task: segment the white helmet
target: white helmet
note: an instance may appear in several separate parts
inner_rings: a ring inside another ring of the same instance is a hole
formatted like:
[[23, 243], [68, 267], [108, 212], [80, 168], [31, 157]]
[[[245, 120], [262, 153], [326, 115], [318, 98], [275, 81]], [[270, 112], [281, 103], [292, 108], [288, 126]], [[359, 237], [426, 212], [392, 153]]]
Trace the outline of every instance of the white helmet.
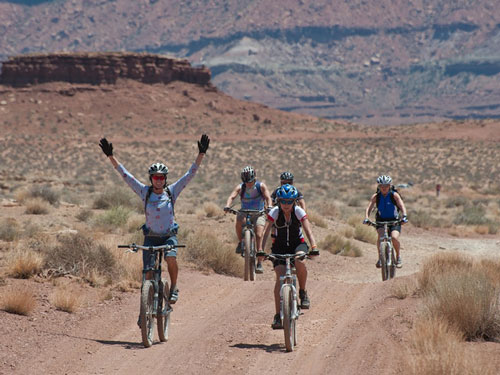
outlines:
[[148, 171], [150, 176], [156, 174], [164, 174], [165, 176], [168, 174], [168, 170], [167, 166], [162, 163], [154, 163], [149, 167], [149, 171]]
[[246, 166], [241, 172], [241, 178], [244, 183], [249, 182], [251, 182], [255, 180], [255, 172], [253, 167], [251, 166]]
[[390, 176], [386, 175], [382, 175], [377, 178], [377, 183], [381, 185], [386, 185], [391, 184], [392, 180], [392, 178]]

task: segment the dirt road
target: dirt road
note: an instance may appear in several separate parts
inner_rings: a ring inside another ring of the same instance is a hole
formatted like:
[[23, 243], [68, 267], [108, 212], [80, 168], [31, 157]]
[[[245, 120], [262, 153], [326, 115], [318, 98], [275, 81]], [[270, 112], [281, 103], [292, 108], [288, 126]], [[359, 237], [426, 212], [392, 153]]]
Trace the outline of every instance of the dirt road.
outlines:
[[[405, 266], [394, 281], [383, 283], [379, 281], [379, 272], [373, 267], [375, 252], [367, 249], [363, 258], [348, 258], [335, 256], [325, 252], [314, 261], [308, 261], [309, 275], [308, 288], [312, 303], [311, 309], [305, 311], [298, 322], [299, 345], [293, 353], [287, 353], [284, 348], [283, 331], [275, 331], [270, 328], [273, 311], [272, 295], [273, 277], [270, 263], [265, 265], [265, 274], [258, 276], [258, 281], [251, 283], [236, 278], [217, 275], [205, 275], [194, 270], [184, 269], [181, 274], [181, 298], [172, 315], [169, 341], [165, 343], [156, 342], [150, 349], [144, 349], [140, 341], [140, 332], [136, 324], [139, 297], [138, 292], [122, 294], [123, 298], [72, 315], [66, 314], [59, 319], [59, 324], [43, 324], [33, 321], [31, 326], [18, 333], [18, 338], [31, 348], [23, 353], [20, 347], [12, 350], [25, 358], [10, 366], [2, 366], [1, 374], [11, 374], [135, 374], [140, 372], [186, 374], [274, 374], [279, 372], [290, 374], [308, 373], [321, 374], [383, 374], [402, 373], [405, 364], [402, 358], [413, 318], [418, 312], [418, 299], [412, 297], [402, 300], [391, 297], [395, 283], [404, 281], [418, 269], [418, 264], [432, 252], [437, 250], [432, 237], [423, 237], [418, 248], [414, 245], [418, 237], [407, 236], [403, 243], [406, 247]], [[498, 240], [458, 240], [451, 238], [442, 241], [440, 246], [470, 251], [498, 250]], [[3, 322], [15, 325], [15, 320], [24, 319], [2, 312]]]

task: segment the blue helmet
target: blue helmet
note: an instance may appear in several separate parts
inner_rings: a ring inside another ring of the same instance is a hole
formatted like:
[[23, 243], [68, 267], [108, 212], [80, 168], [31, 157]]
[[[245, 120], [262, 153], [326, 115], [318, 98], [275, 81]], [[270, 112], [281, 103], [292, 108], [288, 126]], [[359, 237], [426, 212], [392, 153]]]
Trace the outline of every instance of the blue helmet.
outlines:
[[280, 187], [277, 192], [276, 195], [279, 200], [282, 199], [297, 199], [298, 195], [298, 191], [297, 190], [294, 186], [289, 184], [285, 184]]

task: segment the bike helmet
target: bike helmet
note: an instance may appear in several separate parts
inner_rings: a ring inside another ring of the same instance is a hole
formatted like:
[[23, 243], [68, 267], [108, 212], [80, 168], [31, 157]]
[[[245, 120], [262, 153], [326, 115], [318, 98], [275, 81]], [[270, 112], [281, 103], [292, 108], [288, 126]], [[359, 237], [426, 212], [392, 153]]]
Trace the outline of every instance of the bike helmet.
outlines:
[[297, 190], [294, 186], [289, 184], [286, 184], [281, 186], [278, 190], [276, 194], [278, 200], [285, 199], [297, 199], [298, 195], [298, 191]]
[[377, 183], [381, 185], [386, 185], [391, 184], [392, 180], [392, 178], [390, 176], [386, 175], [382, 175], [377, 178]]
[[256, 175], [254, 170], [253, 167], [249, 166], [245, 166], [241, 172], [241, 178], [244, 183], [251, 182], [253, 182], [255, 179]]
[[280, 176], [280, 180], [282, 180], [293, 181], [294, 177], [292, 173], [287, 171], [284, 171]]
[[149, 168], [149, 175], [151, 176], [155, 174], [164, 174], [165, 176], [168, 174], [168, 170], [167, 166], [162, 163], [153, 163]]

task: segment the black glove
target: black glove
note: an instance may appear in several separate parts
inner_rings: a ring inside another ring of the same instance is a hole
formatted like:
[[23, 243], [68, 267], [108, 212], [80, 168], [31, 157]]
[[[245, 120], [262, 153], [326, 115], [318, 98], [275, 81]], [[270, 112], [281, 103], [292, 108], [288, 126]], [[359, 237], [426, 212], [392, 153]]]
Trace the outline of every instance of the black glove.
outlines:
[[210, 140], [208, 136], [205, 134], [204, 133], [201, 137], [200, 141], [198, 141], [199, 154], [200, 153], [201, 153], [205, 154], [209, 147]]
[[223, 208], [224, 212], [229, 212], [230, 211], [230, 207], [226, 206]]
[[364, 219], [363, 222], [363, 224], [366, 224], [364, 225], [369, 224], [369, 219]]
[[102, 138], [100, 141], [99, 145], [106, 156], [112, 156], [113, 154], [113, 148], [112, 143], [109, 143], [106, 138]]
[[320, 254], [319, 249], [318, 251], [315, 247], [314, 249], [311, 249], [308, 254], [308, 255], [313, 257], [315, 256], [319, 256]]

